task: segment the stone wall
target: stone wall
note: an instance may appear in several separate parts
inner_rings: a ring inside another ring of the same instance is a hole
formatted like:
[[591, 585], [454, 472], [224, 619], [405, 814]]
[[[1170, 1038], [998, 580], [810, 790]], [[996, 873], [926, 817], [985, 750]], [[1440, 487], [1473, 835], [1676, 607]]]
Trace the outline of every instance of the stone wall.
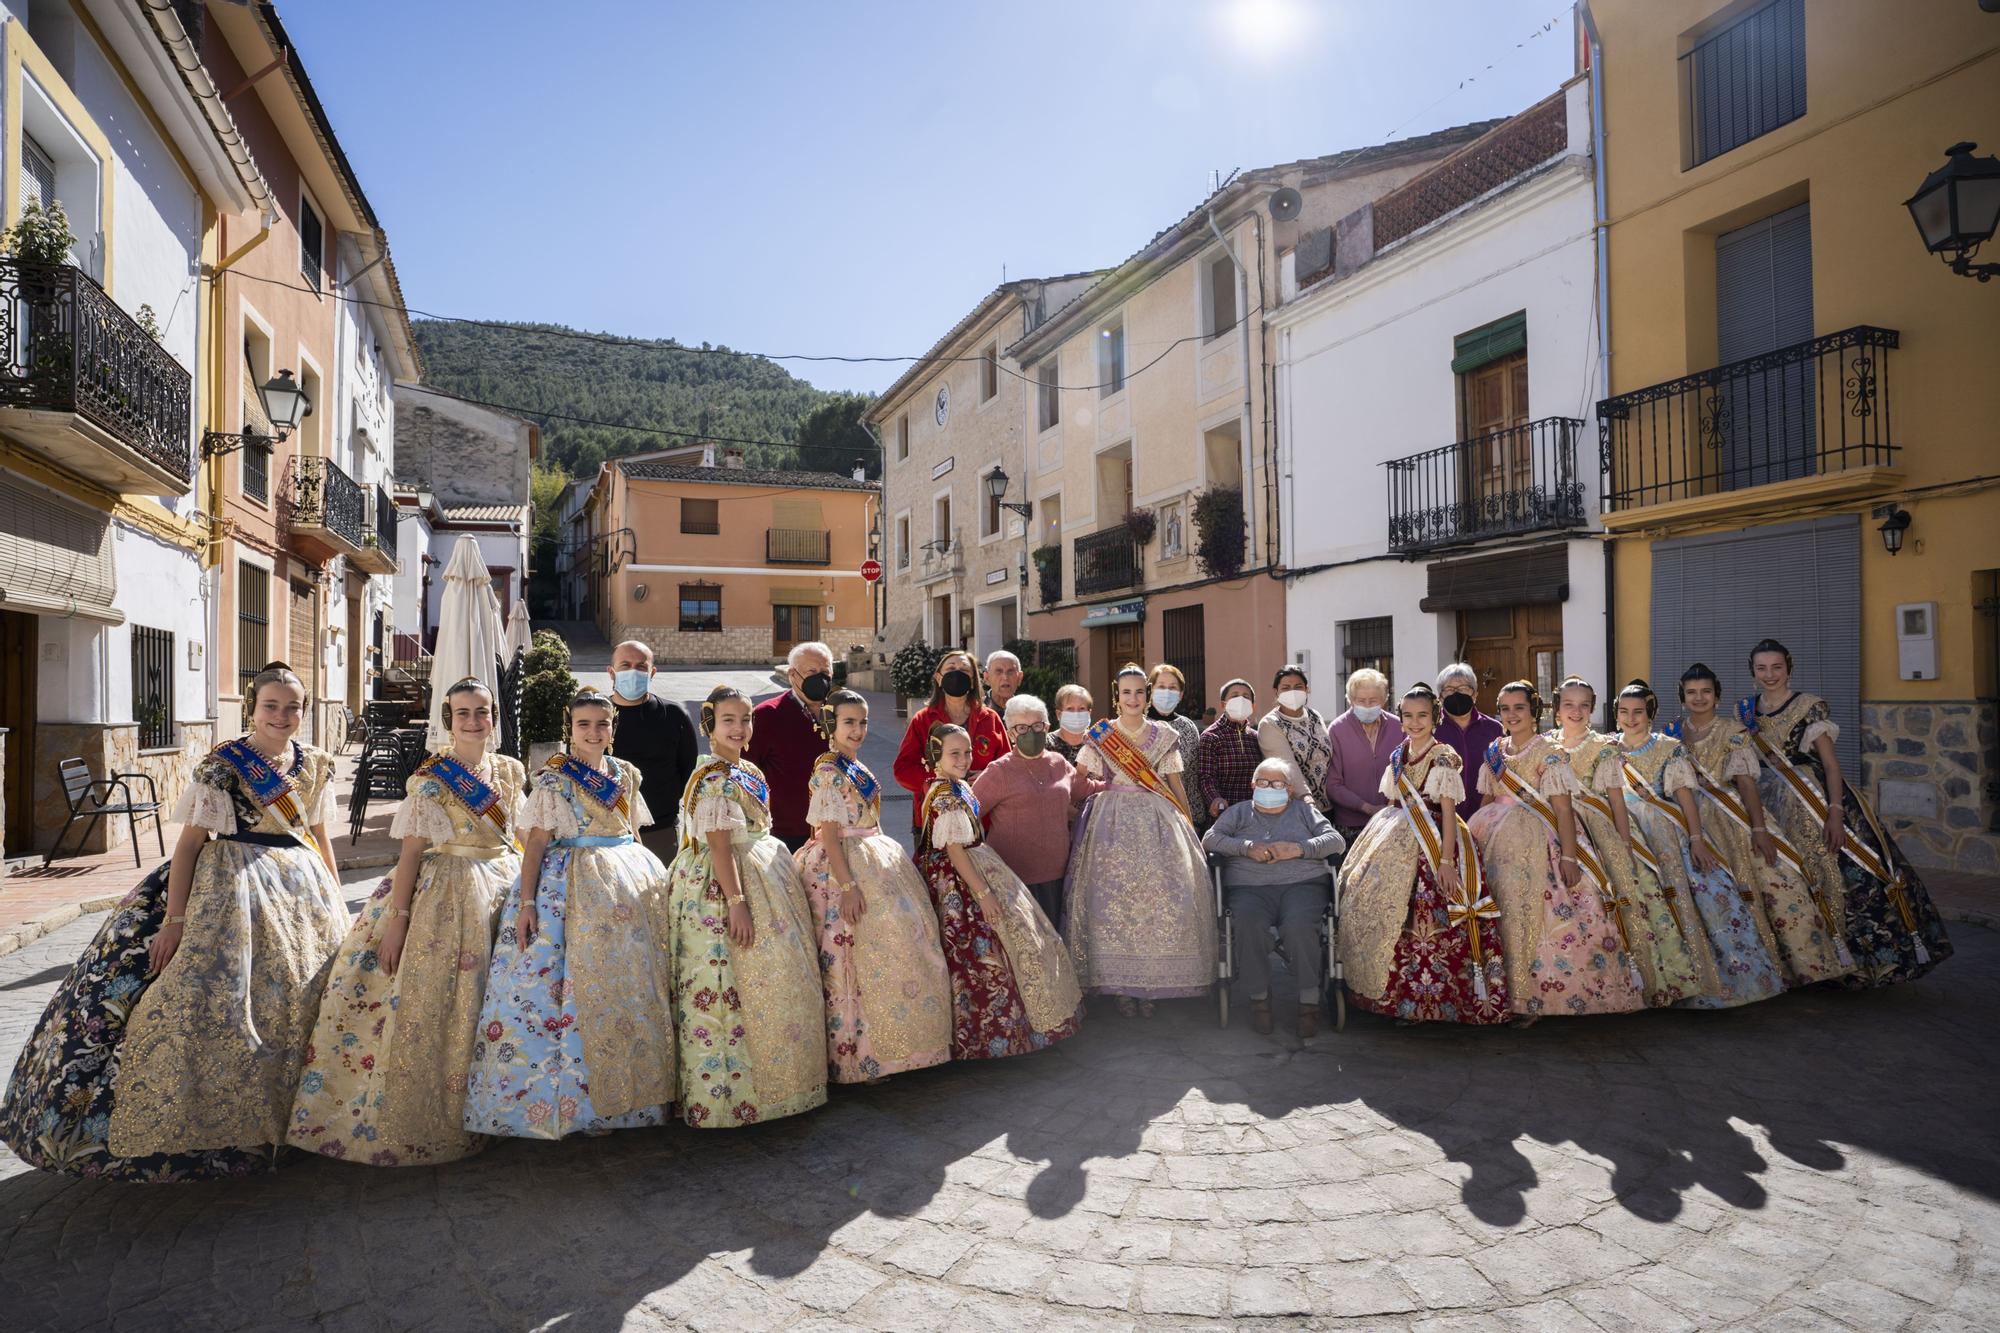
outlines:
[[[143, 773], [153, 777], [161, 807], [163, 824], [185, 790], [197, 763], [215, 743], [215, 725], [205, 721], [178, 724], [179, 745], [175, 749], [140, 752], [137, 745], [138, 729], [136, 723], [39, 723], [36, 730], [34, 846], [29, 850], [45, 852], [53, 846], [69, 816], [58, 764], [66, 758], [82, 757], [95, 778], [121, 772]], [[103, 852], [126, 844], [131, 838], [131, 822], [123, 815], [99, 819], [80, 845], [83, 853]], [[158, 855], [159, 844], [153, 840], [150, 819], [139, 820], [142, 853]], [[65, 856], [77, 852], [87, 822], [80, 819], [63, 844]], [[144, 783], [137, 783], [131, 794], [136, 801], [149, 799]], [[125, 793], [118, 792], [111, 799], [122, 800]]]
[[733, 663], [763, 663], [776, 660], [771, 627], [726, 626], [719, 632], [692, 633], [659, 626], [634, 625], [615, 625], [609, 637], [614, 643], [629, 639], [646, 643], [654, 653], [656, 665], [699, 665]]
[[2000, 723], [2000, 708], [1990, 701], [1862, 702], [1862, 777], [1879, 813], [1911, 863], [1977, 873], [2000, 874], [2000, 835], [1992, 832], [1995, 809], [1989, 786], [2000, 776], [1994, 765], [1995, 732]]
[[394, 480], [432, 492], [445, 507], [529, 503], [531, 423], [508, 414], [433, 396], [398, 395], [396, 402]]

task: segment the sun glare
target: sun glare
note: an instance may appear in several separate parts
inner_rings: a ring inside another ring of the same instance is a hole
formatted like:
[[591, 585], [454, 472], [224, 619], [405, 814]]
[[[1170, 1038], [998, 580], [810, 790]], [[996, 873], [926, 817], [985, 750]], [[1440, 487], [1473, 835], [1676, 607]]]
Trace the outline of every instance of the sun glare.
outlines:
[[1239, 54], [1259, 61], [1269, 60], [1281, 55], [1304, 37], [1313, 17], [1310, 5], [1304, 0], [1222, 0], [1216, 15], [1222, 32]]

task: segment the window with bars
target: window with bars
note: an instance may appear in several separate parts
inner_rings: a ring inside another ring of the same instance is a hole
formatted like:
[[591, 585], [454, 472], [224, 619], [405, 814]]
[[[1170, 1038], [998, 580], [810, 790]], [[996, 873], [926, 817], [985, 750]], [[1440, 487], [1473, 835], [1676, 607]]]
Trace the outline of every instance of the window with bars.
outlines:
[[1205, 618], [1203, 605], [1187, 607], [1167, 609], [1162, 616], [1163, 661], [1170, 664], [1181, 673], [1185, 686], [1178, 712], [1199, 721], [1204, 715], [1207, 694], [1205, 664]]
[[1345, 675], [1365, 667], [1380, 671], [1392, 681], [1393, 619], [1389, 616], [1354, 621], [1339, 622], [1337, 627], [1342, 649]]
[[270, 658], [270, 573], [262, 567], [239, 561], [237, 584], [237, 673], [241, 687], [247, 689], [248, 683]]
[[138, 724], [138, 745], [141, 750], [168, 748], [174, 746], [173, 669], [174, 636], [171, 632], [134, 624], [131, 631], [132, 713]]
[[1805, 0], [1771, 0], [1696, 41], [1680, 59], [1684, 130], [1684, 159], [1687, 169], [1700, 165], [1804, 115], [1806, 109]]
[[714, 585], [697, 584], [679, 586], [679, 628], [681, 632], [721, 632], [721, 587]]
[[309, 281], [315, 292], [320, 291], [323, 283], [324, 229], [320, 218], [309, 200], [301, 193], [299, 209], [300, 268], [302, 273]]

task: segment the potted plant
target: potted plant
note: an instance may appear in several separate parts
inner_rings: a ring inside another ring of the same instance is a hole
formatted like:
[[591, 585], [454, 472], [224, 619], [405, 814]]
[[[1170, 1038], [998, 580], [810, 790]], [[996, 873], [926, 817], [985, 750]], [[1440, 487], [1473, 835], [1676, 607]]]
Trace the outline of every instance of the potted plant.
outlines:
[[943, 650], [932, 648], [919, 639], [914, 640], [896, 653], [890, 662], [890, 676], [900, 709], [906, 708], [906, 701], [914, 699], [928, 700], [933, 690], [936, 666], [943, 656]]
[[1244, 563], [1245, 524], [1243, 513], [1243, 494], [1240, 488], [1216, 486], [1199, 493], [1195, 501], [1193, 518], [1196, 531], [1195, 552], [1203, 572], [1210, 577], [1230, 577], [1240, 572]]
[[1136, 543], [1142, 547], [1151, 543], [1157, 531], [1157, 516], [1152, 509], [1144, 507], [1134, 507], [1124, 515], [1124, 524]]
[[0, 235], [0, 244], [18, 261], [17, 280], [23, 307], [25, 347], [29, 364], [39, 369], [65, 359], [57, 343], [63, 322], [58, 309], [59, 267], [67, 264], [77, 240], [60, 200], [52, 200], [47, 206], [31, 203], [24, 208], [18, 222]]
[[1051, 605], [1061, 599], [1061, 545], [1050, 544], [1035, 549], [1031, 555], [1037, 570], [1041, 599], [1044, 606]]
[[7, 251], [24, 264], [53, 266], [67, 264], [78, 239], [73, 231], [60, 199], [45, 205], [30, 203], [25, 207], [19, 220], [0, 237]]
[[576, 693], [579, 685], [568, 669], [571, 655], [566, 642], [549, 630], [535, 632], [530, 648], [523, 655], [524, 683], [522, 689], [520, 735], [527, 748], [527, 766], [531, 774], [540, 768], [561, 745], [563, 712]]

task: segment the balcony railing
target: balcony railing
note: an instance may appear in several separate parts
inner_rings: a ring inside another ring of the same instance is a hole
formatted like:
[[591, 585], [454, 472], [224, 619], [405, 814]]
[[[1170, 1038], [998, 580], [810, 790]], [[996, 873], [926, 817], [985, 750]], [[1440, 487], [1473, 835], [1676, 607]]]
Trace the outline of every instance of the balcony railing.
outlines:
[[1584, 487], [1576, 471], [1576, 439], [1585, 422], [1569, 418], [1547, 418], [1387, 462], [1389, 549], [1393, 552], [1414, 552], [1545, 530], [1581, 527], [1588, 522]]
[[830, 564], [830, 532], [820, 530], [774, 529], [766, 529], [766, 563], [823, 566]]
[[374, 544], [394, 558], [398, 548], [398, 511], [389, 485], [385, 482], [374, 485]]
[[9, 429], [81, 474], [117, 487], [152, 494], [185, 493], [192, 484], [191, 429], [192, 375], [93, 281], [74, 266], [36, 264], [0, 257], [0, 408], [35, 414], [68, 414], [70, 421], [50, 420], [46, 415], [8, 422]]
[[363, 487], [363, 510], [364, 524], [361, 535], [362, 549], [351, 557], [357, 568], [369, 574], [393, 574], [398, 570], [397, 539], [397, 511], [388, 483], [382, 482]]
[[1853, 469], [1891, 466], [1900, 446], [1893, 444], [1889, 410], [1889, 353], [1898, 347], [1899, 332], [1872, 326], [1858, 326], [1599, 402], [1600, 462], [1608, 477], [1607, 511], [1618, 511]]
[[291, 531], [325, 539], [338, 553], [352, 555], [365, 549], [365, 533], [369, 527], [364, 490], [327, 457], [296, 457], [288, 463], [284, 492]]
[[1137, 586], [1141, 580], [1142, 567], [1137, 544], [1129, 530], [1121, 525], [1075, 539], [1074, 545], [1075, 567], [1074, 579], [1076, 596], [1083, 597]]

